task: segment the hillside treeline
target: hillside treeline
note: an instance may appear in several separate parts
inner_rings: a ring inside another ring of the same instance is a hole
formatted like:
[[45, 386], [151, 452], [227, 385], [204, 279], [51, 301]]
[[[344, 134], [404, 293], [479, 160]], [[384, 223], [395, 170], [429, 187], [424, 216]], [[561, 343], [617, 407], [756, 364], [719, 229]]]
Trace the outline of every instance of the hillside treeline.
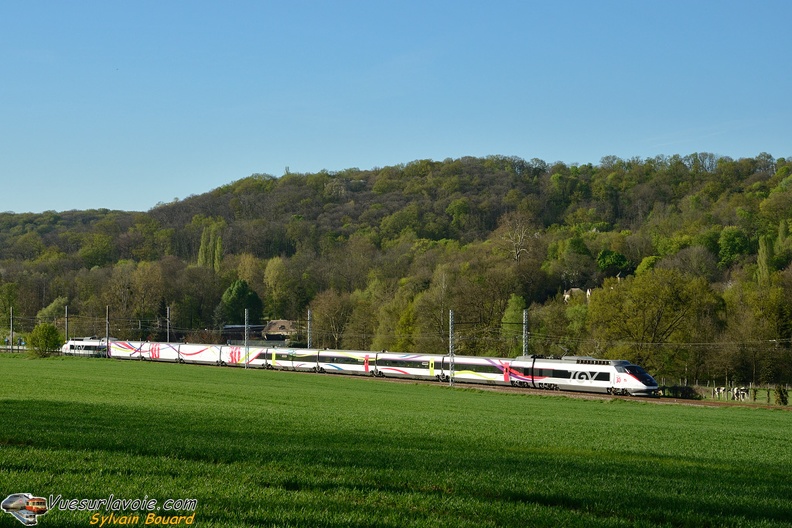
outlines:
[[168, 314], [173, 335], [192, 340], [216, 339], [222, 324], [240, 324], [246, 306], [254, 323], [270, 319], [304, 320], [311, 309], [313, 344], [322, 347], [438, 353], [448, 350], [449, 310], [454, 310], [456, 352], [463, 354], [510, 356], [522, 354], [523, 309], [528, 309], [529, 353], [550, 355], [581, 354], [634, 360], [662, 378], [767, 383], [792, 382], [792, 162], [765, 154], [737, 160], [706, 153], [641, 159], [603, 158], [598, 165], [572, 165], [500, 156], [420, 161], [382, 168], [274, 176], [255, 174], [201, 195], [162, 204], [145, 213], [99, 210], [0, 215], [0, 313], [6, 321], [13, 306], [17, 331], [29, 331], [38, 322], [52, 322], [62, 329], [67, 305], [71, 335], [104, 335], [107, 309], [113, 337], [162, 340]]

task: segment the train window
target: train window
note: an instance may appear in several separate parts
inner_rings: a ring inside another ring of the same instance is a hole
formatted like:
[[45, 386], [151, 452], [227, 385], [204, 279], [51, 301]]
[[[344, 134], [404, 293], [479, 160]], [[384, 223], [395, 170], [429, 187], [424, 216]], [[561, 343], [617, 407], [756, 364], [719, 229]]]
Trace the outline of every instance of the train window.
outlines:
[[422, 360], [398, 359], [377, 359], [377, 365], [381, 367], [411, 368], [428, 368], [428, 364], [424, 361], [422, 366]]
[[293, 353], [289, 355], [290, 359], [297, 361], [309, 361], [316, 362], [318, 357], [316, 354], [299, 354]]
[[[566, 372], [564, 371], [555, 371], [552, 369], [546, 369], [534, 368], [534, 376], [539, 377], [560, 377], [555, 375], [555, 372]], [[568, 378], [568, 371], [566, 376]]]
[[332, 363], [343, 364], [357, 364], [363, 361], [362, 359], [346, 356], [335, 356], [331, 357], [322, 359], [323, 361]]
[[610, 377], [609, 373], [605, 372], [598, 372], [594, 378], [597, 381], [606, 381], [604, 382], [610, 381]]
[[625, 367], [626, 372], [630, 374], [640, 381], [643, 384], [652, 386], [657, 384], [655, 380], [641, 367], [636, 365], [630, 365]]
[[408, 366], [406, 361], [399, 360], [378, 360], [378, 366], [385, 367], [403, 367]]

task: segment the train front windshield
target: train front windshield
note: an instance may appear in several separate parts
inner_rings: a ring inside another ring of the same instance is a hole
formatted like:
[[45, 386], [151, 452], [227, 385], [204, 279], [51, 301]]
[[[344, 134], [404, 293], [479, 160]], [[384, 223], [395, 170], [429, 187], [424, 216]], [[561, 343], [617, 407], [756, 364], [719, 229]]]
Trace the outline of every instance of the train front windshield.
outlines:
[[631, 365], [624, 367], [627, 372], [634, 377], [643, 384], [647, 386], [657, 386], [657, 383], [652, 376], [645, 371], [642, 367], [635, 365]]

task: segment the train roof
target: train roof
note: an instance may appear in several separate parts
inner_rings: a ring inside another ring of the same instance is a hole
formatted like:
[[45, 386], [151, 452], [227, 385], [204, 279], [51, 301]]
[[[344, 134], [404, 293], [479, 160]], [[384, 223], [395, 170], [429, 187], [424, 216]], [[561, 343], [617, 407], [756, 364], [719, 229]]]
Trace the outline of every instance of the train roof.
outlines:
[[547, 357], [539, 355], [531, 355], [529, 356], [520, 356], [515, 359], [515, 361], [531, 362], [535, 360], [541, 360], [546, 362], [569, 363], [595, 365], [627, 365], [631, 362], [624, 360], [616, 360], [597, 358], [590, 356], [564, 356], [560, 358], [554, 357]]

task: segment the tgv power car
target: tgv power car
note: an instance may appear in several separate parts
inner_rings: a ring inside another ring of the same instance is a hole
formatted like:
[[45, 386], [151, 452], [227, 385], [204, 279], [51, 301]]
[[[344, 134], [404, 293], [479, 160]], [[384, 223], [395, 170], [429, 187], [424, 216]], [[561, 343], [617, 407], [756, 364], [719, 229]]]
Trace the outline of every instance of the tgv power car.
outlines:
[[[380, 352], [307, 349], [296, 349], [195, 344], [111, 341], [109, 357], [120, 359], [131, 359], [234, 366], [270, 369], [445, 381], [451, 378], [457, 382], [516, 386], [543, 389], [579, 391], [648, 396], [657, 394], [658, 384], [644, 369], [627, 361], [598, 359], [592, 357], [568, 356], [561, 358], [546, 358], [542, 356], [522, 356], [515, 359], [468, 356], [453, 356], [445, 355], [410, 354], [384, 351]], [[71, 341], [64, 346], [64, 350], [73, 346]]]
[[623, 360], [607, 360], [576, 356], [568, 356], [558, 359], [550, 359], [539, 356], [521, 356], [511, 362], [510, 369], [512, 383], [519, 386], [536, 388], [594, 392], [650, 396], [658, 392], [658, 384], [643, 368]]
[[83, 338], [75, 338], [70, 340], [62, 346], [61, 351], [63, 355], [73, 355], [95, 357], [105, 357], [107, 353], [106, 339], [94, 337], [87, 337]]

